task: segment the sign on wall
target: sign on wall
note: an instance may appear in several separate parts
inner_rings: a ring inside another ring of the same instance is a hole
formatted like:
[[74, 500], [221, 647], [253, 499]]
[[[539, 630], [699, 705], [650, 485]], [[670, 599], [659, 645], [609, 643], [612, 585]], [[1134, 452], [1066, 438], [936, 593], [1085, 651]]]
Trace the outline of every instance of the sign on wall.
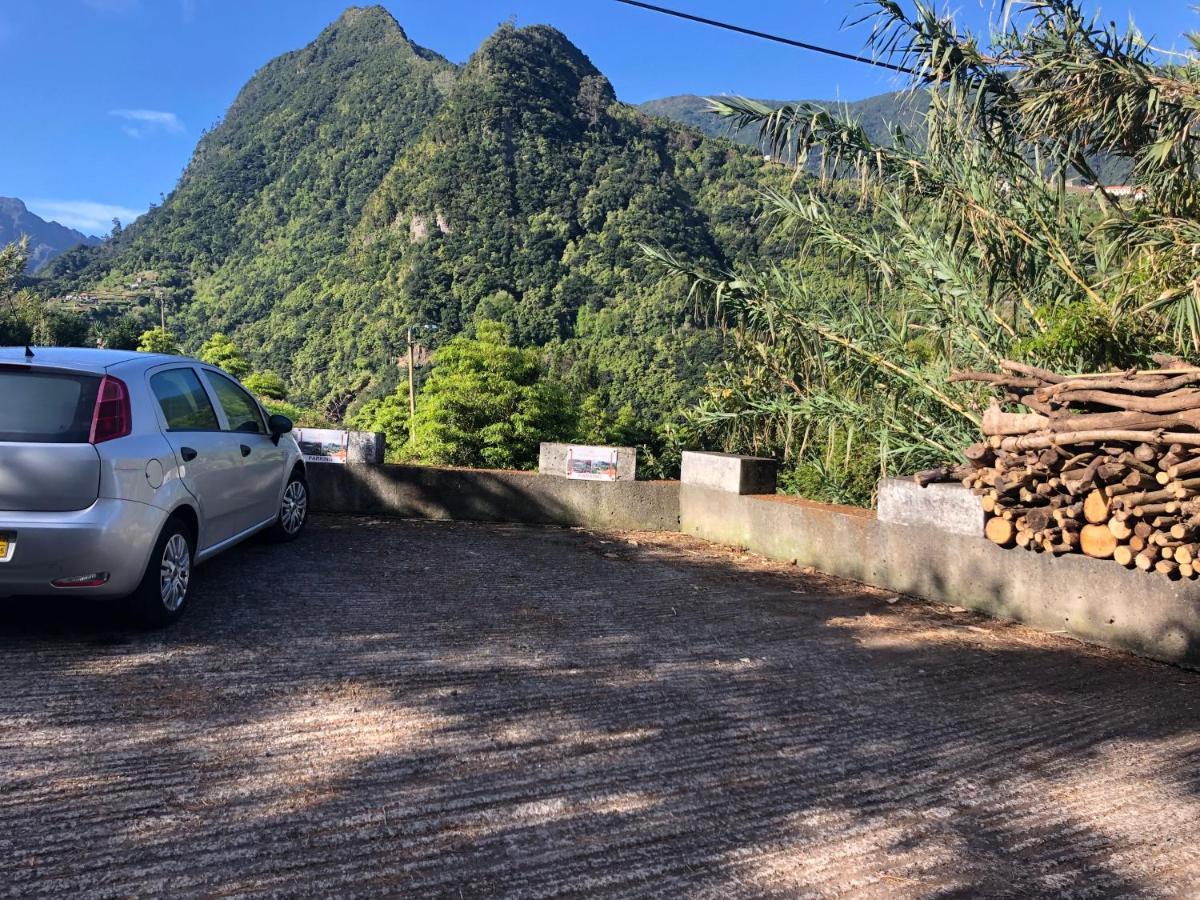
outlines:
[[617, 479], [618, 472], [617, 461], [617, 449], [612, 447], [603, 447], [576, 445], [570, 445], [566, 456], [566, 474], [570, 479], [613, 481]]
[[345, 464], [348, 456], [349, 436], [347, 431], [331, 429], [295, 428], [293, 432], [301, 451], [303, 458], [306, 462]]

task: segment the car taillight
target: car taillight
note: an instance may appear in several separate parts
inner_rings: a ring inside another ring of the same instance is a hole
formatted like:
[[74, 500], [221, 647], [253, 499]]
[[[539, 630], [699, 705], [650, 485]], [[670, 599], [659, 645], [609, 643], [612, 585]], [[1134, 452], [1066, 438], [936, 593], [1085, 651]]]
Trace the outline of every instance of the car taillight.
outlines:
[[101, 381], [93, 413], [89, 442], [95, 444], [125, 436], [131, 433], [132, 427], [131, 407], [127, 387], [120, 379], [105, 375]]

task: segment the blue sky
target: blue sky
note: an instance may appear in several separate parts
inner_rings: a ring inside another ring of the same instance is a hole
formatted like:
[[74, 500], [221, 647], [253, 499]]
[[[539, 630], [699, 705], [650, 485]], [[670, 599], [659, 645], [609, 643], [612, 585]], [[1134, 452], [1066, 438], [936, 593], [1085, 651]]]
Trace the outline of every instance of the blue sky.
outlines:
[[[127, 222], [172, 189], [202, 131], [219, 120], [241, 86], [261, 65], [280, 53], [305, 45], [348, 4], [334, 0], [39, 0], [35, 3], [0, 0], [0, 52], [5, 133], [0, 141], [0, 196], [18, 196], [40, 215], [92, 233], [105, 233], [114, 215]], [[620, 98], [632, 103], [676, 93], [732, 93], [764, 97], [860, 98], [899, 87], [888, 73], [662, 17], [604, 0], [385, 0], [384, 4], [415, 41], [461, 63], [498, 24], [513, 17], [519, 25], [546, 22], [561, 28], [611, 78]], [[663, 5], [854, 52], [862, 51], [865, 28], [843, 30], [842, 21], [857, 14], [857, 0], [655, 0]], [[1103, 14], [1124, 23], [1133, 11], [1138, 25], [1165, 47], [1180, 46], [1182, 32], [1200, 25], [1186, 0], [1104, 0]], [[995, 7], [989, 1], [965, 0], [952, 6], [973, 24], [985, 23]]]

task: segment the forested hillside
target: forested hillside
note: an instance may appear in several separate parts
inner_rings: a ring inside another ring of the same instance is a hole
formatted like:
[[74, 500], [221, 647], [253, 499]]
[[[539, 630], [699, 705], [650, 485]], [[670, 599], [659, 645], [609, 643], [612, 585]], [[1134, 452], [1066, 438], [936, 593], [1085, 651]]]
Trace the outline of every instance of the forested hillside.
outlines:
[[256, 369], [277, 371], [287, 379], [292, 397], [337, 419], [389, 394], [400, 381], [405, 329], [413, 325], [425, 346], [436, 347], [485, 320], [500, 322], [513, 344], [545, 348], [543, 356], [580, 406], [590, 410], [584, 431], [622, 421], [627, 438], [649, 438], [686, 405], [703, 382], [704, 365], [720, 355], [720, 332], [696, 327], [685, 286], [665, 284], [641, 250], [645, 243], [712, 267], [755, 259], [761, 250], [754, 221], [758, 187], [787, 177], [752, 154], [617, 102], [610, 83], [567, 38], [550, 27], [500, 28], [461, 70], [411, 42], [385, 9], [350, 9], [309, 47], [270, 62], [247, 84], [221, 124], [204, 136], [178, 187], [163, 203], [102, 249], [70, 253], [51, 268], [46, 286], [51, 291], [119, 285], [143, 276], [167, 302], [168, 323], [185, 349], [195, 349], [216, 331], [230, 335]]

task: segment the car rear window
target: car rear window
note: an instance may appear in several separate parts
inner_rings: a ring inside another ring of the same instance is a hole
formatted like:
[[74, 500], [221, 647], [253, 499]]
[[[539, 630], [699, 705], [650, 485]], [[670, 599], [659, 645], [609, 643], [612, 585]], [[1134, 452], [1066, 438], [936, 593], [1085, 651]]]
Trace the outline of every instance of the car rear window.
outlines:
[[0, 370], [0, 442], [65, 443], [86, 443], [89, 438], [95, 402], [101, 379], [97, 376], [82, 374]]

